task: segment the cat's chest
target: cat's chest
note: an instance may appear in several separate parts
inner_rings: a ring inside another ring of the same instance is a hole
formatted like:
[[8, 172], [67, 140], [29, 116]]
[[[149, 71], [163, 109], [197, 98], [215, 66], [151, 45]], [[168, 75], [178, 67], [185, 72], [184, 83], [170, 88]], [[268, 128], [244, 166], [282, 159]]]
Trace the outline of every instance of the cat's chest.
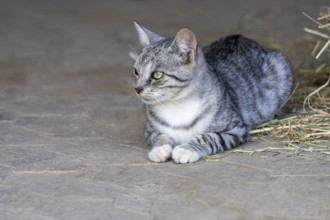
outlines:
[[154, 109], [154, 110], [160, 119], [162, 120], [167, 124], [172, 127], [187, 127], [191, 125], [196, 119], [198, 117], [199, 117], [203, 110], [203, 107], [201, 101], [197, 99], [191, 99], [178, 103], [170, 103], [158, 106]]
[[200, 134], [204, 133], [208, 128], [212, 118], [208, 108], [206, 108], [200, 100], [190, 99], [177, 104], [172, 103], [165, 106], [160, 106], [153, 111], [157, 111], [156, 113], [159, 120], [155, 122], [158, 130], [162, 133], [166, 134], [174, 140], [176, 144], [180, 144], [188, 141]]

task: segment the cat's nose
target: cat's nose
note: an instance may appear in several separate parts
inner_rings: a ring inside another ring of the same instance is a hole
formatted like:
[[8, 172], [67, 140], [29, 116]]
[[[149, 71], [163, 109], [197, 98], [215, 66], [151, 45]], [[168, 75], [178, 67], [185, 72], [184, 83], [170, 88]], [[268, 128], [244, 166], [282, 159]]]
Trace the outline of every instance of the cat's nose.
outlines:
[[139, 87], [135, 88], [136, 93], [139, 94], [143, 91], [143, 87]]

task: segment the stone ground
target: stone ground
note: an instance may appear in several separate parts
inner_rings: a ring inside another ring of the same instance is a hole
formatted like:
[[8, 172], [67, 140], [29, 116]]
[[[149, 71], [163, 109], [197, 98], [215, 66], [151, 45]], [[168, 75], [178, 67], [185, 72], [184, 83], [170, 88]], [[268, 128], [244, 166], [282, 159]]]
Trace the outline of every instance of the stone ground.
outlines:
[[[143, 138], [144, 117], [142, 105], [133, 93], [131, 71], [132, 62], [128, 56], [129, 44], [138, 47], [137, 38], [132, 25], [133, 19], [164, 35], [174, 35], [179, 28], [188, 27], [195, 31], [202, 46], [222, 36], [233, 33], [240, 33], [275, 46], [299, 39], [306, 34], [301, 29], [309, 23], [301, 14], [302, 10], [316, 16], [321, 6], [326, 5], [329, 1], [283, 1], [232, 0], [228, 1], [149, 1], [145, 0], [99, 1], [2, 0], [0, 10], [0, 219], [250, 219], [330, 219], [330, 156], [319, 154], [292, 155], [287, 153], [267, 154], [226, 153], [209, 160], [187, 165], [178, 165], [171, 162], [160, 164], [151, 163], [147, 158], [148, 147]], [[285, 52], [294, 66], [311, 57], [285, 47]], [[275, 145], [258, 140], [242, 145], [242, 149], [258, 149]]]

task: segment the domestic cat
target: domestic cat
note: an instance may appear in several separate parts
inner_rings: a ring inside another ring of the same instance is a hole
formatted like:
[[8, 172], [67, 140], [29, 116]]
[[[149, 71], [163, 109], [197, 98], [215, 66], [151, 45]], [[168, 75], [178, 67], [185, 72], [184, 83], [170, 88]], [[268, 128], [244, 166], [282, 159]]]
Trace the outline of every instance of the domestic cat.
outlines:
[[193, 32], [188, 29], [181, 29], [174, 38], [162, 37], [144, 27], [134, 23], [142, 48], [139, 54], [130, 53], [135, 61], [133, 71], [136, 85], [135, 90], [137, 94], [145, 104], [147, 119], [145, 134], [148, 143], [151, 147], [148, 156], [151, 161], [158, 162], [164, 162], [172, 159], [177, 163], [188, 163], [195, 162], [208, 155], [214, 154], [231, 149], [249, 140], [249, 132], [256, 125], [272, 118], [277, 111], [285, 104], [292, 91], [292, 74], [289, 64], [283, 56], [275, 50], [263, 48], [256, 42], [239, 35], [228, 36], [219, 40], [204, 48], [198, 47], [196, 38]]

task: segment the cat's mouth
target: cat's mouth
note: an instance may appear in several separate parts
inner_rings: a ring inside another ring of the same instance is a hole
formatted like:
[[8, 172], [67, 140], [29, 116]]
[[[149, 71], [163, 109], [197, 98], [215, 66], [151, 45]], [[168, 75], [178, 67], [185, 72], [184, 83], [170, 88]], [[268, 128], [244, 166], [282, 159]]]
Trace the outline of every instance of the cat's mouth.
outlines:
[[158, 97], [157, 99], [149, 97], [145, 97], [141, 96], [140, 97], [142, 101], [143, 102], [148, 105], [153, 105], [157, 104], [164, 103], [165, 99], [166, 101], [165, 96]]
[[154, 99], [141, 97], [141, 100], [146, 104], [150, 105], [159, 103], [160, 102]]
[[142, 102], [148, 105], [154, 105], [158, 103], [154, 100], [152, 99], [147, 99], [141, 98]]

